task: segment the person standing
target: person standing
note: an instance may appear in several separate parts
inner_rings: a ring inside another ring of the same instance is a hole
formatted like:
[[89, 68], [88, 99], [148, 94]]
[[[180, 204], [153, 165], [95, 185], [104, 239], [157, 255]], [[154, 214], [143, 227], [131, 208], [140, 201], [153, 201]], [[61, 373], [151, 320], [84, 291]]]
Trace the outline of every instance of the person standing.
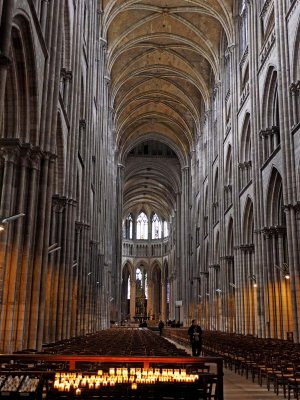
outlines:
[[188, 330], [188, 334], [190, 337], [190, 341], [192, 349], [192, 355], [194, 356], [198, 356], [201, 354], [202, 344], [202, 330], [195, 319], [192, 320], [192, 325], [190, 326]]
[[158, 325], [160, 336], [162, 335], [163, 327], [164, 329], [164, 324], [162, 320], [160, 320]]

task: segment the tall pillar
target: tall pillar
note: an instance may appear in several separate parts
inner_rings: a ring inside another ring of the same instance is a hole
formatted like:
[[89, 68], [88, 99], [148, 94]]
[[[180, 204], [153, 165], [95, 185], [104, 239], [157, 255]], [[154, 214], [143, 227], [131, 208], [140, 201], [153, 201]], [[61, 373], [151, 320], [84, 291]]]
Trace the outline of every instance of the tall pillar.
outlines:
[[180, 274], [179, 280], [181, 284], [181, 289], [183, 305], [183, 320], [184, 326], [188, 324], [189, 291], [189, 286], [191, 278], [190, 263], [190, 197], [189, 193], [190, 189], [190, 170], [189, 166], [182, 167], [182, 192], [181, 211], [180, 215], [181, 221], [181, 233], [180, 237], [181, 243], [181, 259], [179, 276]]
[[40, 166], [40, 155], [39, 151], [31, 151], [29, 161], [29, 170], [27, 207], [24, 211], [26, 214], [26, 230], [24, 236], [22, 260], [21, 273], [20, 281], [21, 281], [19, 297], [18, 322], [16, 336], [16, 350], [20, 350], [27, 347], [28, 332], [28, 328], [30, 312], [30, 303], [32, 282], [33, 264], [31, 255], [33, 254], [34, 246], [32, 239], [35, 228], [35, 222], [36, 206], [38, 194], [36, 188], [38, 184], [38, 178]]
[[116, 310], [121, 310], [121, 286], [122, 278], [121, 280], [122, 257], [122, 231], [123, 209], [123, 193], [124, 171], [124, 165], [118, 163], [117, 176], [116, 192], [117, 200], [117, 207], [115, 219], [116, 225], [116, 259], [115, 278], [117, 283], [113, 289], [113, 296], [115, 299], [115, 303]]
[[130, 277], [130, 320], [133, 321], [136, 313], [136, 282], [135, 278]]
[[166, 298], [166, 282], [164, 279], [161, 283], [161, 320], [165, 322], [166, 322], [166, 313], [167, 309]]
[[153, 281], [150, 279], [149, 278], [147, 282], [148, 286], [148, 291], [147, 308], [147, 316], [151, 317], [149, 318], [151, 319], [154, 312], [153, 305]]

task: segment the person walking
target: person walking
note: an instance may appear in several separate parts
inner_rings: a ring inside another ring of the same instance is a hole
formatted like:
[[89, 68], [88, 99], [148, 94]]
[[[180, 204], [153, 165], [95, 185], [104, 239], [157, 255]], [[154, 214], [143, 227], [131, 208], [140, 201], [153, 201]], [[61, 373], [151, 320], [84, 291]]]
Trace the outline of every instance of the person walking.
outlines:
[[158, 325], [160, 336], [162, 335], [163, 327], [164, 329], [164, 324], [162, 320], [160, 320]]
[[202, 330], [195, 319], [192, 320], [192, 325], [190, 326], [188, 330], [188, 334], [190, 338], [190, 341], [192, 349], [192, 355], [195, 356], [200, 356], [202, 348]]

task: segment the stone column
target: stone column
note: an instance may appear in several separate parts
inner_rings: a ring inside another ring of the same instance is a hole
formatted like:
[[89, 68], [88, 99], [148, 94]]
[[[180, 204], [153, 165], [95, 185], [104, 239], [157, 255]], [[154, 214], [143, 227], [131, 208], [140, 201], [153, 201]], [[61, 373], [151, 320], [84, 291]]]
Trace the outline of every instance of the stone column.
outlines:
[[122, 264], [122, 231], [123, 209], [123, 194], [124, 172], [124, 165], [118, 164], [116, 189], [117, 193], [117, 207], [115, 219], [116, 225], [116, 266], [115, 271], [116, 287], [113, 288], [113, 295], [115, 299], [115, 306], [117, 310], [121, 310], [121, 283], [122, 281], [121, 276], [122, 270], [121, 272]]
[[289, 268], [291, 275], [290, 289], [291, 291], [292, 313], [292, 323], [293, 329], [292, 329], [295, 342], [299, 341], [300, 333], [299, 307], [300, 303], [300, 279], [299, 256], [299, 242], [300, 232], [299, 225], [300, 227], [299, 218], [299, 206], [298, 201], [295, 206], [286, 206], [284, 209], [286, 214], [287, 230], [290, 234], [287, 241], [288, 247], [288, 260]]
[[135, 278], [130, 277], [130, 320], [133, 321], [134, 321], [134, 317], [136, 312], [136, 282]]
[[66, 111], [68, 112], [69, 108], [70, 91], [71, 87], [72, 77], [72, 72], [70, 71], [66, 71], [65, 73], [64, 90], [63, 95], [63, 99]]
[[298, 82], [292, 82], [289, 87], [291, 96], [292, 97], [291, 102], [292, 103], [291, 118], [292, 126], [296, 126], [297, 123], [300, 122], [300, 113], [299, 109], [300, 103], [300, 80], [296, 81]]
[[180, 274], [180, 278], [183, 306], [183, 315], [184, 321], [179, 321], [184, 323], [185, 326], [188, 322], [188, 317], [189, 285], [191, 277], [190, 264], [190, 251], [189, 247], [190, 235], [190, 197], [189, 193], [190, 187], [190, 170], [189, 166], [182, 167], [182, 192], [181, 211], [180, 215], [181, 221], [181, 255]]
[[44, 38], [45, 37], [46, 27], [47, 19], [47, 15], [49, 3], [49, 0], [40, 0], [42, 1], [40, 15], [40, 23], [43, 34]]
[[166, 299], [166, 282], [164, 279], [161, 283], [161, 317], [162, 321], [166, 322], [166, 312], [167, 308]]
[[[14, 222], [7, 226], [8, 233], [6, 270], [4, 284], [4, 293], [7, 293], [3, 299], [1, 311], [6, 313], [5, 323], [4, 348], [5, 352], [11, 352], [15, 350], [16, 342], [18, 307], [18, 295], [20, 288], [20, 280], [21, 258], [24, 222], [23, 219]], [[14, 204], [14, 199], [18, 195], [18, 200], [16, 214], [24, 211], [25, 206], [26, 182], [27, 166], [28, 162], [26, 149], [21, 156], [21, 158], [15, 166], [14, 177], [14, 181], [18, 183], [18, 191], [12, 189], [12, 194], [11, 203]]]
[[153, 306], [153, 281], [150, 279], [148, 279], [148, 291], [147, 308], [147, 316], [151, 317], [150, 318], [150, 320], [154, 311]]
[[[262, 142], [264, 139], [257, 137], [253, 140], [252, 151], [252, 167], [253, 191], [257, 194], [253, 212], [254, 224], [254, 244], [255, 250], [253, 264], [261, 267], [257, 271], [258, 282], [266, 282], [264, 277], [266, 273], [265, 269], [266, 261], [265, 259], [264, 240], [262, 240], [261, 227], [263, 226], [264, 208], [264, 203], [262, 189], [261, 176]], [[252, 90], [250, 90], [251, 118], [251, 130], [257, 135], [261, 128], [260, 123], [261, 116], [260, 113], [260, 94], [257, 89], [259, 86], [257, 71], [259, 67], [259, 43], [257, 39], [257, 34], [259, 27], [259, 5], [257, 1], [250, 0], [248, 3], [249, 11], [249, 53], [251, 56], [249, 59], [249, 81], [251, 82]], [[256, 289], [258, 303], [257, 305], [258, 337], [266, 337], [266, 318], [265, 291], [263, 285], [260, 283]]]
[[37, 151], [31, 151], [29, 160], [28, 183], [28, 190], [27, 207], [23, 210], [26, 214], [26, 227], [23, 240], [23, 249], [20, 282], [19, 303], [17, 323], [16, 342], [16, 350], [20, 350], [27, 347], [28, 332], [29, 318], [31, 310], [30, 309], [30, 301], [31, 295], [33, 266], [32, 257], [34, 249], [34, 244], [32, 240], [35, 228], [35, 221], [36, 207], [38, 194], [36, 189], [38, 184], [38, 178], [40, 167], [40, 160], [41, 154]]
[[50, 154], [44, 153], [41, 162], [41, 170], [39, 186], [40, 188], [40, 193], [38, 201], [36, 239], [34, 256], [33, 261], [33, 274], [32, 291], [30, 311], [29, 334], [28, 346], [34, 349], [38, 347], [38, 328], [39, 324], [43, 323], [43, 318], [40, 322], [40, 311], [43, 306], [43, 304], [40, 299], [43, 282], [44, 263], [45, 251], [48, 257], [48, 243], [50, 242], [45, 243], [45, 233], [47, 229], [48, 220], [47, 215], [48, 211], [47, 207], [48, 203], [48, 184], [51, 188], [50, 167]]
[[[50, 245], [55, 243], [62, 249], [49, 254], [48, 274], [47, 279], [48, 291], [46, 291], [46, 311], [48, 308], [48, 319], [46, 312], [44, 327], [44, 331], [47, 336], [49, 341], [56, 341], [57, 318], [58, 296], [58, 292], [61, 269], [64, 265], [63, 258], [64, 247], [63, 238], [63, 233], [65, 221], [64, 215], [67, 203], [67, 199], [63, 197], [55, 196], [52, 199], [52, 232]], [[43, 339], [47, 342], [46, 338]]]

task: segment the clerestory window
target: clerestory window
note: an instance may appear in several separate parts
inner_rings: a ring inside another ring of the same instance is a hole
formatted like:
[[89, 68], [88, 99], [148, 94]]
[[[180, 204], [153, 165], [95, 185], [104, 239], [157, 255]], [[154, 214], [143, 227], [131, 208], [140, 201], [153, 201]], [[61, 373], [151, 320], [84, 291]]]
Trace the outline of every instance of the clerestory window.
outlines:
[[159, 239], [161, 238], [162, 228], [162, 224], [159, 218], [156, 213], [154, 213], [152, 219], [152, 239]]
[[145, 213], [143, 212], [141, 212], [138, 217], [137, 220], [137, 233], [136, 238], [139, 239], [148, 239], [148, 219]]

